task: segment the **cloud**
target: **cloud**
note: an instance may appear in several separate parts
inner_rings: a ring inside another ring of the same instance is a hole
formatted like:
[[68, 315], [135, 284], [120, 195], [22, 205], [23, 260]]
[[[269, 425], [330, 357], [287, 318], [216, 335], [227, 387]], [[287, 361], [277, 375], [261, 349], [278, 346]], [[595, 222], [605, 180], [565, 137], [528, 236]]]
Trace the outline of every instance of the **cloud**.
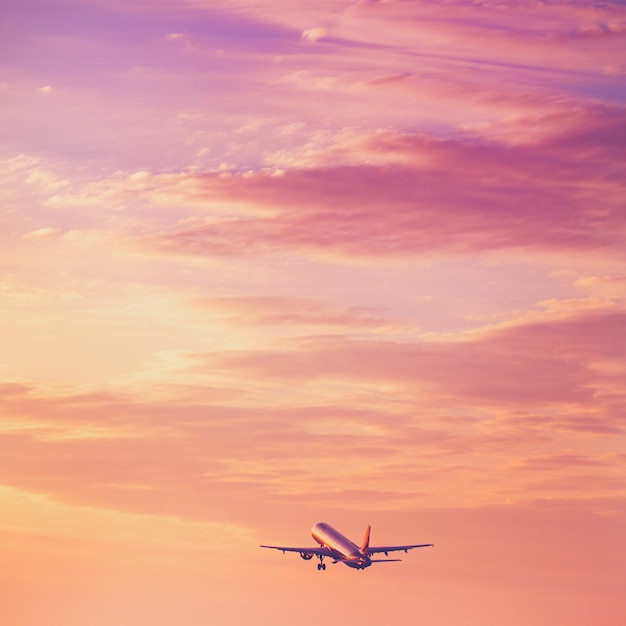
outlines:
[[313, 28], [309, 28], [302, 31], [301, 39], [307, 41], [311, 42], [315, 42], [325, 37], [326, 33], [325, 29], [318, 27]]
[[310, 337], [293, 341], [288, 351], [210, 354], [197, 357], [204, 367], [235, 370], [268, 380], [307, 381], [322, 379], [389, 382], [405, 389], [437, 388], [457, 400], [499, 405], [524, 406], [558, 403], [590, 403], [606, 382], [613, 389], [616, 381], [595, 368], [606, 362], [620, 363], [621, 351], [626, 348], [621, 338], [626, 327], [626, 319], [621, 312], [579, 317], [558, 323], [536, 323], [523, 326], [496, 330], [478, 339], [452, 342], [434, 342], [404, 343], [385, 341], [350, 340], [342, 337]]
[[408, 256], [440, 251], [462, 254], [508, 249], [589, 252], [600, 249], [621, 255], [626, 219], [622, 206], [623, 182], [616, 165], [623, 159], [623, 144], [613, 138], [623, 135], [623, 117], [616, 109], [579, 111], [556, 132], [534, 144], [513, 146], [494, 142], [442, 140], [427, 136], [375, 133], [359, 143], [373, 163], [349, 163], [353, 148], [343, 152], [344, 164], [287, 170], [279, 177], [264, 171], [226, 176], [211, 172], [191, 179], [197, 194], [226, 206], [247, 207], [247, 212], [224, 219], [208, 215], [152, 238], [150, 243], [165, 252], [196, 255], [261, 254], [276, 250], [375, 258]]
[[[572, 317], [491, 329], [456, 340], [399, 341], [350, 339], [326, 335], [280, 341], [280, 349], [187, 353], [185, 385], [160, 385], [132, 393], [102, 389], [84, 393], [53, 393], [37, 386], [10, 382], [0, 387], [0, 470], [13, 487], [52, 496], [64, 502], [132, 512], [202, 518], [209, 501], [227, 514], [241, 514], [260, 493], [269, 502], [301, 500], [325, 505], [360, 485], [344, 505], [359, 507], [374, 493], [382, 494], [377, 506], [407, 507], [419, 500], [439, 506], [451, 503], [493, 502], [539, 496], [569, 497], [575, 487], [578, 497], [609, 496], [620, 489], [620, 452], [626, 426], [624, 422], [623, 361], [626, 319], [622, 311], [577, 314]], [[249, 302], [225, 301], [227, 310], [246, 310]], [[318, 485], [332, 478], [333, 490], [325, 496]], [[211, 387], [219, 380], [226, 391]]]
[[[209, 554], [225, 550], [233, 550], [250, 540], [249, 529], [231, 524], [225, 524], [188, 521], [173, 517], [160, 517], [117, 512], [91, 507], [76, 507], [59, 503], [48, 497], [0, 486], [0, 503], [2, 503], [3, 515], [0, 525], [3, 535], [10, 534], [23, 540], [40, 541], [62, 551], [69, 543], [74, 545], [87, 542], [101, 550], [126, 550], [138, 547], [142, 550], [153, 551], [167, 546], [174, 553], [181, 551], [205, 551]], [[45, 535], [41, 535], [42, 520], [45, 520]]]
[[49, 238], [57, 235], [62, 231], [58, 228], [54, 228], [49, 227], [45, 228], [41, 228], [24, 234], [24, 239], [39, 240]]
[[196, 304], [208, 312], [229, 317], [237, 324], [265, 326], [294, 326], [367, 328], [391, 325], [390, 321], [379, 316], [379, 312], [362, 308], [344, 308], [311, 298], [254, 296], [237, 296], [233, 297], [211, 297], [194, 300]]

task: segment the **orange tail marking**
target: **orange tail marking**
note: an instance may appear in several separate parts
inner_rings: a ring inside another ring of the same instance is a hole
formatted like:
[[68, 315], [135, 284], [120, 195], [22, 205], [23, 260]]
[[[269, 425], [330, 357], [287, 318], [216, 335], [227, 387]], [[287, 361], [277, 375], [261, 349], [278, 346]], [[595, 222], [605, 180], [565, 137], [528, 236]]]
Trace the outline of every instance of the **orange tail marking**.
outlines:
[[369, 550], [370, 533], [371, 529], [371, 525], [368, 525], [365, 534], [361, 548], [361, 552], [366, 555], [368, 554]]

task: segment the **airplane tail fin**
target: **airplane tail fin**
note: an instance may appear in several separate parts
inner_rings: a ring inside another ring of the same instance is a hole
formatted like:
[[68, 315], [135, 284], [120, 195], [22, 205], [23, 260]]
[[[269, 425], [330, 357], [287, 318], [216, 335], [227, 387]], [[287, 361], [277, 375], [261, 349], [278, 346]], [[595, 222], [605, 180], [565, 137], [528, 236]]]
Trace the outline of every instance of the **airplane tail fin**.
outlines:
[[371, 525], [368, 525], [365, 534], [361, 548], [361, 552], [365, 555], [367, 555], [369, 551], [369, 545], [370, 537]]

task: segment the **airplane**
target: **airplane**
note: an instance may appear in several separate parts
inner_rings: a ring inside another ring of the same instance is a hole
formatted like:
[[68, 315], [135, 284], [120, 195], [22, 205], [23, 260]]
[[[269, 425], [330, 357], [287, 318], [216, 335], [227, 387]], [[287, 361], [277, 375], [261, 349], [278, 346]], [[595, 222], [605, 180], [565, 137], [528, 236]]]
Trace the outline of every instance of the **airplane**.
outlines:
[[332, 559], [333, 564], [342, 563], [351, 568], [362, 570], [370, 566], [374, 563], [385, 562], [394, 562], [401, 561], [401, 559], [372, 559], [371, 554], [384, 553], [387, 557], [389, 552], [400, 551], [407, 553], [411, 549], [425, 547], [434, 547], [434, 544], [422, 544], [374, 547], [369, 546], [371, 526], [367, 527], [363, 541], [360, 548], [334, 528], [325, 522], [320, 522], [315, 524], [311, 530], [312, 535], [320, 547], [289, 547], [260, 545], [261, 548], [275, 549], [284, 552], [297, 552], [303, 560], [310, 560], [316, 556], [319, 560], [317, 570], [325, 570], [327, 565], [323, 562], [326, 557]]

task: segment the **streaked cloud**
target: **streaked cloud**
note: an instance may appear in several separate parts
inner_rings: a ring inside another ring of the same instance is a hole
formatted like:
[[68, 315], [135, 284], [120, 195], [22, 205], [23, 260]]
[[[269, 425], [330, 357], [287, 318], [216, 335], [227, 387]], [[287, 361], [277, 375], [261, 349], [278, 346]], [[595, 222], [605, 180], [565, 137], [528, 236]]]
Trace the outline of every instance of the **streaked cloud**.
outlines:
[[345, 309], [312, 299], [300, 298], [287, 298], [255, 296], [235, 297], [207, 298], [200, 300], [196, 303], [208, 312], [229, 317], [237, 324], [270, 325], [323, 326], [332, 327], [372, 327], [388, 325], [393, 322], [380, 316], [380, 311], [355, 308]]
[[[584, 122], [573, 131], [556, 134], [535, 145], [514, 147], [473, 141], [442, 140], [421, 136], [376, 135], [355, 145], [369, 149], [374, 164], [352, 165], [349, 150], [340, 153], [348, 164], [292, 170], [279, 177], [264, 172], [224, 177], [213, 173], [195, 179], [196, 189], [208, 200], [221, 197], [224, 202], [252, 208], [252, 214], [224, 220], [208, 218], [206, 226], [200, 219], [161, 237], [157, 244], [164, 250], [186, 254], [218, 254], [259, 253], [273, 249], [305, 249], [353, 255], [382, 256], [411, 255], [443, 250], [456, 254], [512, 248], [577, 250], [612, 249], [619, 255], [624, 227], [622, 205], [623, 185], [615, 166], [621, 159], [622, 145], [608, 139], [621, 134], [622, 116], [609, 114], [600, 121], [592, 111], [587, 122], [594, 130], [585, 139]], [[593, 164], [580, 158], [593, 149]], [[600, 123], [608, 141], [598, 141]], [[392, 164], [375, 164], [385, 159]], [[544, 175], [549, 167], [550, 177]]]

